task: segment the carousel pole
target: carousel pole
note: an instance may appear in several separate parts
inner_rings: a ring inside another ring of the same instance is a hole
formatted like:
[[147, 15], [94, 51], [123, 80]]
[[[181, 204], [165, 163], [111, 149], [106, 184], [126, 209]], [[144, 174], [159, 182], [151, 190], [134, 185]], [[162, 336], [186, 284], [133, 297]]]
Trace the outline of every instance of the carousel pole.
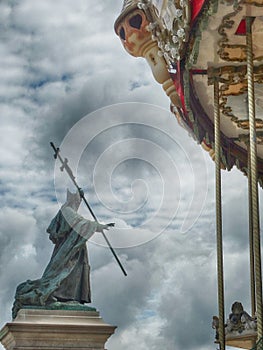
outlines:
[[258, 188], [257, 159], [257, 141], [256, 136], [255, 113], [254, 79], [253, 64], [252, 34], [252, 18], [248, 16], [246, 18], [246, 33], [247, 55], [247, 68], [248, 90], [248, 101], [249, 121], [250, 143], [249, 141], [250, 155], [251, 185], [252, 213], [253, 242], [254, 246], [255, 280], [256, 290], [256, 302], [257, 324], [258, 336], [257, 340], [260, 340], [263, 334], [262, 321], [262, 284], [261, 261], [260, 227], [259, 222], [259, 211]]
[[251, 176], [250, 155], [250, 149], [249, 142], [248, 142], [247, 146], [248, 162], [248, 166], [247, 164], [248, 170], [247, 174], [248, 180], [248, 190], [249, 212], [249, 237], [250, 259], [250, 288], [251, 308], [251, 312], [253, 318], [255, 315], [256, 308], [255, 291], [255, 268], [254, 255], [255, 257], [254, 251], [254, 247], [253, 226], [253, 222], [252, 201], [251, 180]]
[[217, 265], [218, 287], [218, 298], [219, 320], [219, 336], [220, 350], [225, 350], [225, 327], [224, 322], [225, 318], [224, 305], [224, 281], [223, 258], [223, 250], [222, 227], [222, 214], [221, 191], [221, 153], [220, 120], [219, 97], [219, 82], [218, 77], [214, 77], [214, 118], [215, 150], [215, 161], [216, 193], [216, 225], [217, 247]]

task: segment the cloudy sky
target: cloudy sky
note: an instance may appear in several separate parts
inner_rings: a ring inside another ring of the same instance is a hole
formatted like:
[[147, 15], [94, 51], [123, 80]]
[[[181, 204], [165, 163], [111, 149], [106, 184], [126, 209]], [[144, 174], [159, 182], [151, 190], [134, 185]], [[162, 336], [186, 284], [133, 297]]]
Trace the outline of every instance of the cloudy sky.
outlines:
[[[214, 348], [211, 321], [213, 315], [217, 314], [213, 161], [178, 124], [169, 111], [169, 101], [162, 89], [154, 80], [144, 60], [131, 57], [125, 52], [113, 30], [113, 24], [122, 6], [121, 0], [99, 2], [94, 0], [2, 0], [0, 4], [0, 63], [1, 171], [0, 190], [1, 196], [0, 227], [0, 326], [11, 320], [11, 310], [16, 286], [23, 281], [40, 277], [50, 257], [53, 248], [45, 229], [65, 198], [65, 188], [74, 189], [65, 175], [54, 162], [49, 141], [61, 146], [62, 155], [67, 157], [99, 220], [103, 222], [116, 221], [116, 228], [107, 233], [129, 275], [124, 276], [98, 234], [94, 236], [88, 246], [92, 273], [92, 305], [98, 309], [105, 321], [119, 327], [107, 344], [108, 350], [177, 349], [202, 350]], [[249, 312], [247, 205], [246, 200], [247, 187], [245, 177], [235, 169], [231, 173], [223, 172], [225, 260], [226, 314], [230, 312], [231, 303], [239, 299]], [[80, 210], [83, 216], [91, 217], [83, 205]]]

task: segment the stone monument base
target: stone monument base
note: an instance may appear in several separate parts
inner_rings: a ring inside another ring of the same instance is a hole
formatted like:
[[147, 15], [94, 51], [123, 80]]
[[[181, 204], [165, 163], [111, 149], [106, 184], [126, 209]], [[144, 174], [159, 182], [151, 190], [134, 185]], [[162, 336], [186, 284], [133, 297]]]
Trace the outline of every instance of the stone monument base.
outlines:
[[68, 349], [77, 350], [105, 350], [105, 344], [107, 340], [114, 332], [116, 327], [110, 325], [105, 323], [97, 311], [61, 310], [27, 309], [21, 309], [14, 321], [6, 324], [0, 332], [0, 340], [6, 350], [64, 350]]

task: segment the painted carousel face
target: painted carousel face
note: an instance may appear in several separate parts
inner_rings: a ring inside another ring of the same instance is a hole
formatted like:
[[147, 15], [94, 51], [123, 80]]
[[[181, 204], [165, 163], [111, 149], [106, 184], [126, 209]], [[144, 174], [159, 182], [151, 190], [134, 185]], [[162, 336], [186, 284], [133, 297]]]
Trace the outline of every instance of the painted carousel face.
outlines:
[[125, 49], [132, 55], [136, 57], [140, 56], [140, 50], [143, 43], [148, 41], [151, 37], [150, 31], [147, 31], [147, 27], [149, 23], [146, 18], [144, 12], [137, 10], [132, 13], [125, 18], [120, 24], [117, 30], [119, 36]]

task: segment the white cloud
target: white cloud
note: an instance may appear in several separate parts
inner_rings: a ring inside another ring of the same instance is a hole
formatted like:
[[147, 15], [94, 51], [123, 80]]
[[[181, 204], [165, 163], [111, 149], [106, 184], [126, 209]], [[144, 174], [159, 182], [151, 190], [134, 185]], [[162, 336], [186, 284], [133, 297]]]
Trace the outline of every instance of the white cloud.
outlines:
[[[103, 107], [123, 103], [122, 110], [115, 106], [101, 110], [97, 115], [91, 114], [86, 125], [70, 145], [72, 152], [89, 139], [96, 136], [82, 154], [77, 174], [98, 217], [110, 221], [114, 220], [126, 232], [122, 238], [123, 249], [116, 249], [129, 275], [125, 279], [108, 249], [89, 243], [92, 272], [93, 302], [107, 322], [118, 325], [118, 330], [106, 346], [110, 350], [157, 348], [200, 350], [211, 348], [214, 334], [210, 328], [211, 318], [216, 312], [216, 282], [213, 165], [208, 156], [177, 125], [175, 118], [168, 113], [169, 101], [162, 89], [154, 80], [144, 60], [127, 56], [113, 30], [113, 24], [122, 6], [122, 1], [95, 2], [88, 0], [70, 0], [44, 1], [22, 0], [18, 2], [1, 2], [0, 7], [0, 81], [1, 150], [1, 180], [0, 184], [1, 202], [0, 218], [1, 226], [0, 245], [1, 324], [11, 318], [11, 307], [16, 286], [22, 280], [39, 277], [48, 261], [53, 247], [45, 230], [58, 209], [53, 182], [53, 158], [49, 142], [61, 143], [82, 117]], [[245, 179], [238, 170], [223, 174], [225, 220], [226, 310], [230, 310], [230, 305], [237, 297], [248, 307], [247, 244], [246, 209]], [[57, 175], [62, 192], [58, 199], [64, 201], [64, 188], [70, 185], [65, 173]], [[113, 230], [107, 234], [116, 247], [120, 242], [122, 230]], [[121, 126], [104, 131], [106, 124], [115, 120], [117, 116]], [[134, 163], [129, 159], [119, 164], [121, 154], [130, 157], [136, 155], [140, 160]], [[175, 217], [167, 228], [153, 240], [153, 235], [165, 228], [174, 211]], [[133, 116], [137, 118], [135, 127], [123, 124]], [[109, 178], [102, 176], [103, 167], [105, 172], [113, 166], [114, 170]], [[104, 161], [99, 165], [98, 159], [106, 149]], [[99, 166], [96, 179], [92, 178], [95, 165]], [[155, 104], [167, 110], [162, 109], [138, 103]], [[154, 216], [159, 205], [163, 205], [158, 215]], [[233, 225], [232, 216], [240, 218]], [[165, 134], [167, 130], [173, 135], [172, 139]], [[147, 241], [138, 247], [138, 240]], [[127, 108], [127, 102], [137, 102]], [[89, 216], [83, 207], [82, 214]], [[70, 156], [69, 149], [63, 156]], [[137, 125], [140, 119], [145, 125]], [[182, 233], [182, 228], [186, 227], [186, 233]], [[236, 277], [245, 273], [242, 279]], [[166, 191], [163, 199], [163, 187]], [[143, 118], [138, 114], [144, 112]], [[98, 192], [94, 186], [95, 179]]]

